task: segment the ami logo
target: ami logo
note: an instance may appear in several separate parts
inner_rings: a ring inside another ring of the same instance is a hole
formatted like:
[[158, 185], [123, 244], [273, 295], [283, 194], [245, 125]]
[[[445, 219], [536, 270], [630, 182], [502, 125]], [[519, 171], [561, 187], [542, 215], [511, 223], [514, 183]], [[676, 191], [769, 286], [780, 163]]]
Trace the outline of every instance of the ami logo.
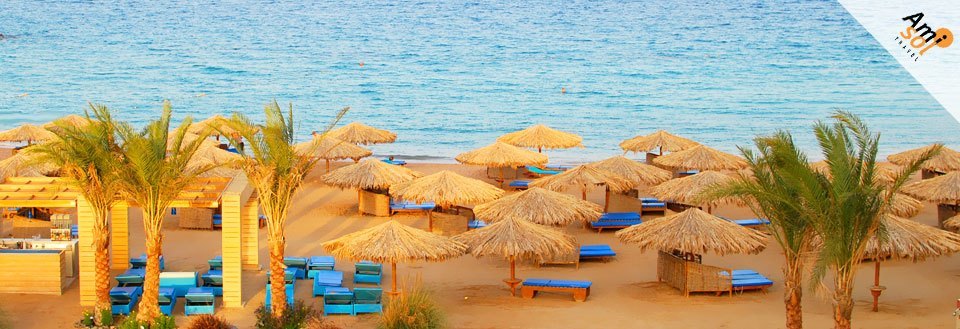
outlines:
[[907, 21], [912, 24], [907, 26], [904, 31], [900, 32], [895, 39], [901, 47], [914, 61], [918, 61], [925, 53], [935, 46], [942, 48], [948, 48], [952, 43], [953, 37], [952, 33], [949, 29], [942, 27], [934, 31], [932, 27], [925, 23], [921, 24], [924, 15], [923, 12], [901, 18], [903, 21]]

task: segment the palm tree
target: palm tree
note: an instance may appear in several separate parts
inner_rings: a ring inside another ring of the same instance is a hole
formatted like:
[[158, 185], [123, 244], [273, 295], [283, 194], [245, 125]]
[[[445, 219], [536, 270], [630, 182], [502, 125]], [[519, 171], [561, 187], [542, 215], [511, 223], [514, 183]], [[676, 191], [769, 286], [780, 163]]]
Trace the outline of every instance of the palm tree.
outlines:
[[[243, 156], [243, 160], [239, 164], [256, 190], [260, 207], [264, 211], [267, 221], [270, 277], [272, 298], [271, 313], [278, 318], [282, 316], [286, 308], [286, 302], [284, 279], [285, 223], [294, 195], [301, 187], [305, 178], [312, 170], [319, 158], [298, 154], [294, 147], [294, 121], [292, 103], [286, 114], [275, 101], [265, 106], [266, 119], [264, 126], [258, 126], [242, 114], [236, 113], [224, 124], [238, 134], [230, 140]], [[337, 115], [335, 121], [328, 126], [324, 132], [329, 131], [349, 108], [344, 108]], [[249, 143], [245, 147], [239, 147], [240, 137]], [[310, 155], [315, 152], [305, 152]]]
[[90, 108], [84, 118], [90, 122], [82, 128], [68, 123], [56, 122], [59, 137], [47, 143], [32, 146], [30, 151], [39, 154], [38, 161], [51, 162], [60, 167], [61, 176], [68, 178], [67, 182], [75, 187], [89, 204], [94, 214], [93, 230], [94, 262], [96, 266], [94, 276], [96, 295], [96, 314], [100, 314], [101, 309], [110, 309], [109, 291], [110, 287], [110, 222], [109, 215], [120, 189], [120, 183], [116, 174], [118, 169], [117, 162], [116, 126], [107, 107], [102, 105], [89, 104]]
[[808, 219], [823, 243], [814, 266], [812, 281], [820, 283], [829, 269], [833, 272], [834, 282], [833, 296], [835, 328], [850, 328], [853, 305], [852, 293], [855, 275], [861, 262], [865, 257], [866, 246], [871, 237], [879, 231], [883, 236], [880, 217], [888, 211], [891, 197], [895, 195], [912, 174], [919, 170], [921, 164], [939, 152], [939, 146], [933, 148], [913, 162], [906, 165], [890, 186], [886, 188], [874, 178], [877, 172], [876, 159], [879, 140], [879, 134], [872, 134], [859, 118], [847, 112], [837, 111], [833, 117], [835, 121], [832, 125], [820, 122], [815, 125], [814, 131], [826, 162], [829, 166], [830, 179], [820, 173], [815, 185], [809, 184], [798, 202], [818, 205], [815, 210], [807, 214]]
[[160, 314], [158, 306], [159, 274], [159, 260], [162, 250], [162, 228], [164, 216], [169, 206], [185, 188], [201, 174], [212, 168], [207, 166], [192, 166], [188, 164], [202, 142], [209, 134], [209, 130], [191, 141], [186, 141], [184, 137], [191, 122], [189, 116], [174, 131], [170, 132], [171, 112], [170, 103], [165, 100], [160, 118], [147, 124], [142, 130], [136, 130], [126, 123], [118, 125], [119, 135], [122, 141], [120, 165], [124, 168], [118, 173], [122, 194], [142, 207], [147, 259], [142, 298], [140, 302], [138, 318], [142, 320], [152, 320]]
[[809, 211], [805, 204], [796, 202], [805, 190], [804, 185], [816, 181], [817, 176], [808, 166], [806, 157], [798, 150], [789, 133], [781, 131], [771, 136], [755, 138], [757, 153], [741, 147], [741, 152], [747, 160], [753, 176], [742, 174], [736, 180], [706, 191], [700, 197], [707, 200], [715, 200], [731, 197], [740, 197], [750, 206], [754, 213], [770, 220], [769, 231], [782, 249], [785, 263], [782, 269], [784, 276], [784, 300], [786, 311], [786, 327], [793, 329], [802, 328], [802, 277], [805, 265], [813, 250], [814, 230], [803, 215]]

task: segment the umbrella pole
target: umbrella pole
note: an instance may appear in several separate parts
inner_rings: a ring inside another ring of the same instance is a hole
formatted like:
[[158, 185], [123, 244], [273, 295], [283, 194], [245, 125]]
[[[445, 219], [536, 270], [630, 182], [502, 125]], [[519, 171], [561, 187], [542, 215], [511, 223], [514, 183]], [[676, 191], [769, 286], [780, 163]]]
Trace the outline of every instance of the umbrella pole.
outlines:
[[542, 146], [540, 147], [538, 147], [538, 153], [542, 153]]
[[605, 195], [604, 212], [609, 212], [610, 195], [610, 191], [609, 187], [606, 187], [605, 191]]
[[[428, 213], [428, 231], [431, 232], [433, 231], [432, 226], [432, 210], [429, 210]], [[442, 211], [442, 208], [441, 209]]]
[[329, 172], [330, 170], [330, 163], [329, 159], [325, 159], [326, 165], [326, 172]]
[[875, 265], [874, 286], [870, 288], [873, 299], [873, 303], [872, 312], [878, 312], [878, 299], [885, 287], [880, 286], [880, 257], [875, 258]]
[[516, 296], [515, 292], [517, 285], [522, 281], [516, 279], [515, 272], [515, 259], [512, 255], [510, 258], [510, 279], [504, 280], [505, 283], [510, 287], [511, 291], [511, 296]]
[[582, 193], [582, 200], [586, 201], [587, 200], [586, 197], [587, 191], [586, 193], [586, 189], [584, 186], [581, 191]]
[[500, 177], [499, 184], [501, 186], [499, 186], [502, 190], [504, 181], [505, 180], [503, 167], [500, 167], [499, 170]]
[[391, 273], [392, 279], [392, 291], [387, 294], [389, 294], [394, 296], [398, 295], [397, 287], [396, 270], [396, 264], [395, 262], [391, 262], [391, 266], [392, 274]]

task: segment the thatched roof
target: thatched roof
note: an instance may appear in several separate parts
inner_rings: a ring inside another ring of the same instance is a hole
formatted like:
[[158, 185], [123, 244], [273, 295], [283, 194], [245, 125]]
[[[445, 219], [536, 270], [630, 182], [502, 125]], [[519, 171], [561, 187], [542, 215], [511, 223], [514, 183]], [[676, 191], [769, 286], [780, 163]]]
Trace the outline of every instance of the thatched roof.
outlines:
[[[736, 177], [715, 171], [704, 171], [699, 173], [692, 175], [667, 181], [656, 186], [651, 189], [651, 194], [662, 200], [691, 205], [697, 205], [700, 201], [699, 194], [711, 187], [733, 181]], [[710, 205], [723, 204], [743, 204], [740, 198], [724, 198], [710, 203]]]
[[359, 122], [352, 122], [344, 126], [331, 130], [327, 135], [349, 143], [366, 145], [371, 144], [391, 143], [395, 141], [397, 137], [395, 133], [385, 130], [372, 127]]
[[455, 159], [459, 162], [472, 165], [479, 165], [496, 168], [509, 167], [517, 167], [527, 165], [539, 165], [546, 164], [548, 160], [546, 155], [501, 142], [494, 142], [494, 143], [480, 148], [457, 155]]
[[26, 148], [3, 160], [0, 160], [0, 182], [9, 177], [42, 177], [60, 169], [55, 165], [48, 162], [39, 162], [37, 158], [38, 153], [30, 151], [30, 148]]
[[323, 135], [313, 138], [309, 141], [300, 143], [295, 145], [295, 151], [302, 155], [308, 155], [327, 160], [333, 160], [350, 159], [357, 160], [372, 155], [372, 151], [354, 144], [337, 139], [327, 135]]
[[221, 115], [214, 115], [203, 120], [192, 123], [187, 131], [198, 135], [208, 129], [211, 135], [224, 135], [229, 137], [231, 135], [236, 131], [226, 124], [229, 119]]
[[960, 230], [960, 214], [958, 214], [945, 220], [943, 223], [944, 228], [952, 230]]
[[[877, 162], [875, 165], [875, 175], [874, 177], [875, 181], [881, 184], [892, 184], [900, 173], [902, 169], [899, 165], [888, 162]], [[824, 175], [828, 178], [831, 178], [831, 174], [829, 169], [829, 165], [823, 160], [810, 163], [810, 168]]]
[[186, 168], [188, 171], [203, 168], [215, 167], [201, 174], [201, 177], [232, 177], [241, 172], [235, 165], [242, 157], [238, 154], [224, 150], [214, 146], [201, 145], [190, 160]]
[[619, 155], [597, 162], [591, 163], [590, 166], [611, 172], [633, 183], [634, 186], [643, 185], [654, 185], [659, 184], [672, 178], [672, 173], [657, 167], [641, 163]]
[[[921, 165], [922, 169], [944, 172], [955, 171], [960, 170], [960, 153], [947, 147], [942, 147], [939, 153]], [[915, 160], [927, 152], [937, 144], [934, 144], [906, 151], [891, 155], [887, 157], [890, 162], [901, 165], [906, 165]]]
[[520, 219], [543, 225], [565, 225], [575, 222], [596, 221], [601, 215], [601, 208], [592, 202], [584, 201], [572, 196], [536, 187], [532, 187], [524, 191], [506, 196], [499, 199], [476, 206], [473, 211], [477, 218], [489, 222], [497, 222], [510, 219]]
[[564, 191], [572, 187], [578, 187], [583, 189], [594, 186], [606, 185], [611, 191], [616, 192], [626, 191], [634, 187], [633, 183], [613, 173], [586, 165], [581, 165], [571, 169], [567, 170], [559, 174], [536, 179], [529, 184], [530, 187], [539, 187], [555, 191]]
[[[191, 143], [200, 137], [200, 135], [188, 132], [184, 136], [181, 147], [184, 147]], [[210, 147], [216, 148], [220, 145], [217, 142], [208, 138], [204, 138], [200, 143], [200, 149]], [[171, 132], [168, 136], [167, 140], [168, 146], [168, 150], [176, 137], [175, 133]]]
[[960, 251], [960, 235], [911, 220], [890, 215], [881, 218], [882, 231], [886, 235], [882, 240], [875, 236], [868, 240], [866, 248], [867, 255], [890, 255], [897, 258], [903, 258], [917, 261], [927, 258], [948, 255]]
[[653, 161], [657, 164], [664, 166], [681, 169], [714, 170], [736, 170], [745, 168], [749, 165], [743, 158], [711, 148], [704, 145], [697, 145], [686, 149], [658, 157]]
[[934, 178], [926, 179], [905, 185], [900, 191], [904, 193], [924, 200], [935, 202], [954, 203], [960, 202], [960, 172], [951, 172], [944, 175], [938, 176]]
[[624, 151], [643, 152], [651, 151], [660, 148], [665, 151], [673, 152], [680, 151], [699, 144], [692, 140], [671, 134], [663, 130], [658, 131], [648, 135], [641, 135], [622, 141], [619, 145]]
[[422, 176], [422, 174], [402, 166], [392, 165], [384, 162], [378, 159], [369, 158], [359, 161], [361, 162], [336, 169], [322, 176], [321, 180], [326, 183], [341, 188], [357, 188], [373, 190], [378, 190], [387, 189], [392, 185], [409, 181]]
[[438, 206], [444, 207], [461, 204], [473, 204], [487, 202], [498, 198], [503, 195], [504, 191], [483, 181], [463, 176], [453, 172], [445, 170], [406, 182], [392, 185], [389, 190], [390, 194], [398, 199], [420, 202], [434, 201]]
[[55, 138], [56, 137], [54, 133], [42, 127], [31, 124], [24, 124], [14, 128], [0, 132], [0, 141], [11, 141], [15, 142], [24, 141], [43, 141]]
[[574, 238], [558, 229], [545, 226], [517, 218], [507, 218], [482, 228], [466, 232], [454, 237], [454, 239], [467, 245], [470, 253], [479, 258], [486, 256], [498, 256], [519, 261], [552, 259], [558, 256], [568, 255], [576, 251], [577, 245]]
[[756, 230], [750, 229], [712, 215], [695, 208], [690, 208], [680, 213], [658, 218], [619, 231], [615, 234], [622, 242], [637, 245], [643, 250], [650, 249], [669, 251], [674, 249], [692, 253], [700, 254], [711, 252], [721, 255], [730, 254], [757, 254], [765, 248], [766, 238], [764, 234]]
[[923, 207], [923, 203], [921, 201], [902, 193], [895, 193], [891, 199], [890, 210], [893, 215], [905, 218], [915, 217]]
[[322, 244], [324, 249], [332, 255], [338, 258], [357, 261], [364, 260], [381, 263], [397, 263], [421, 261], [441, 261], [463, 255], [466, 250], [466, 245], [446, 237], [404, 225], [395, 220], [390, 220], [382, 224], [346, 235]]
[[89, 124], [91, 122], [85, 117], [74, 114], [70, 114], [59, 118], [47, 123], [42, 126], [47, 129], [52, 129], [56, 128], [57, 124], [60, 123], [65, 124], [76, 127], [83, 127]]
[[582, 137], [578, 135], [557, 130], [541, 124], [537, 124], [522, 130], [505, 134], [497, 139], [498, 141], [517, 146], [547, 149], [557, 149], [577, 147], [583, 147], [582, 142]]

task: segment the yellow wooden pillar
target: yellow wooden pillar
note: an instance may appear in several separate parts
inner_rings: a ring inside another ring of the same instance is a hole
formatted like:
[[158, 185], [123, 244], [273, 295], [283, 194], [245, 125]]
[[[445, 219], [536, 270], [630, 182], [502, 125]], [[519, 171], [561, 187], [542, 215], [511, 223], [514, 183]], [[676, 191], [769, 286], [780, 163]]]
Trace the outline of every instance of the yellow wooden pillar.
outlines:
[[78, 266], [79, 270], [80, 306], [95, 306], [96, 300], [96, 284], [95, 274], [96, 270], [95, 251], [93, 248], [93, 228], [95, 221], [95, 215], [90, 205], [82, 196], [78, 196], [76, 204], [77, 204], [78, 237], [79, 261]]
[[114, 204], [111, 213], [111, 268], [123, 270], [128, 268], [130, 255], [129, 248], [129, 207], [128, 202], [120, 201]]
[[241, 210], [241, 262], [243, 270], [257, 270], [259, 266], [258, 256], [259, 257], [258, 243], [259, 225], [259, 204], [255, 194], [251, 194]]
[[252, 192], [245, 175], [237, 175], [225, 189], [221, 197], [222, 219], [222, 243], [223, 283], [223, 306], [229, 308], [239, 308], [243, 306], [242, 299], [241, 264], [242, 254], [242, 230], [241, 226], [242, 209]]

